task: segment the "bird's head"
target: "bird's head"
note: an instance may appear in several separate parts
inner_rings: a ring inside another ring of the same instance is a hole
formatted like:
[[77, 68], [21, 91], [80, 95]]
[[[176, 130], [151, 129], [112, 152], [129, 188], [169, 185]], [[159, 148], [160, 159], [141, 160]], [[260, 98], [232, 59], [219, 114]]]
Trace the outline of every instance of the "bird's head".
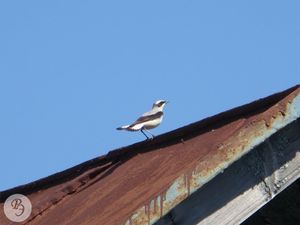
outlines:
[[159, 100], [154, 103], [152, 108], [155, 109], [160, 110], [158, 111], [162, 111], [167, 103], [169, 102], [165, 100]]

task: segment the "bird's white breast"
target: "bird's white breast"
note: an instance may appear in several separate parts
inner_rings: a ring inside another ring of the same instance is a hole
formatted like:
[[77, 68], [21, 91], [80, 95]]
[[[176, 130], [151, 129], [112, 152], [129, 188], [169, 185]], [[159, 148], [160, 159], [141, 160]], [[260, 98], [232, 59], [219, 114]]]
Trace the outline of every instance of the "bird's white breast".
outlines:
[[163, 116], [161, 116], [161, 117], [154, 120], [152, 120], [145, 122], [143, 127], [147, 129], [152, 129], [156, 127], [162, 122]]

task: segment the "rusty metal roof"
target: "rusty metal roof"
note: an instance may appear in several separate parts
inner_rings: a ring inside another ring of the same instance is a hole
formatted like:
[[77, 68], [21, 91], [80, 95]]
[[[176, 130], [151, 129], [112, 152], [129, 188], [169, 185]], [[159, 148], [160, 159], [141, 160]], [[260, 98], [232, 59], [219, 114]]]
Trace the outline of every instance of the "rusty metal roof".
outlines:
[[[287, 90], [231, 110], [219, 114], [159, 136], [152, 141], [145, 141], [112, 151], [106, 155], [86, 162], [67, 170], [29, 184], [11, 189], [0, 193], [0, 208], [8, 196], [14, 193], [21, 193], [27, 195], [32, 202], [33, 208], [32, 214], [26, 223], [31, 224], [119, 224], [131, 225], [138, 224], [153, 224], [177, 205], [256, 146], [281, 129], [300, 117], [300, 86], [298, 85]], [[0, 224], [12, 224], [0, 211]]]

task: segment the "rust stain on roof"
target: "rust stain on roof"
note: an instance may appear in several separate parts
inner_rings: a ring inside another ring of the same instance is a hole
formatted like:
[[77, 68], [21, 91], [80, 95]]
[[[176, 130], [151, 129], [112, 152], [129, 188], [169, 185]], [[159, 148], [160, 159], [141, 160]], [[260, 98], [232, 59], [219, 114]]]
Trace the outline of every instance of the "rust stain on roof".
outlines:
[[[137, 224], [152, 224], [211, 179], [275, 132], [299, 117], [300, 113], [300, 89], [299, 85], [285, 91], [200, 121], [159, 136], [152, 141], [146, 141], [113, 151], [102, 157], [94, 159], [62, 172], [26, 185], [2, 192], [0, 196], [0, 207], [3, 207], [3, 202], [11, 193], [25, 193], [33, 203], [33, 214], [24, 224], [116, 224], [132, 225]], [[0, 216], [0, 224], [13, 224], [5, 218], [2, 210]]]

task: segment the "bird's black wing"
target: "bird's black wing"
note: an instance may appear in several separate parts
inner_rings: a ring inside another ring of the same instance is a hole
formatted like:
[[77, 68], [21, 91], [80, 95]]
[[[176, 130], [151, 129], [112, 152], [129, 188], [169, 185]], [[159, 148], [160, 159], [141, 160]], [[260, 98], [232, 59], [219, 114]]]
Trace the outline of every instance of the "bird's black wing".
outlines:
[[134, 125], [145, 122], [152, 120], [154, 120], [159, 118], [164, 114], [162, 113], [164, 112], [161, 111], [157, 112], [153, 114], [148, 115], [139, 117], [132, 125]]

